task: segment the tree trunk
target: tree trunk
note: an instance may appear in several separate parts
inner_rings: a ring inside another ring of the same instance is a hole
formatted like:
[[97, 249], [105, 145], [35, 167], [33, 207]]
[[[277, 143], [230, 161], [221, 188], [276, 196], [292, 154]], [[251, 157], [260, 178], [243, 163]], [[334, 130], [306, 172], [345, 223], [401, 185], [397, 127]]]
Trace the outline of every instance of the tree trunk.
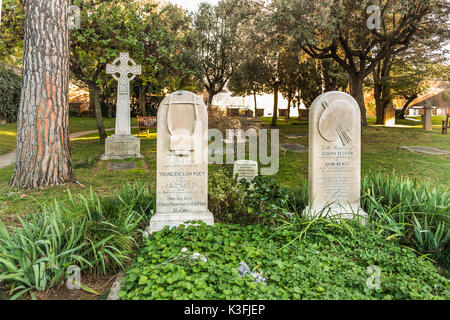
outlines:
[[288, 103], [288, 107], [286, 115], [286, 121], [289, 121], [290, 117], [290, 115], [291, 101], [289, 98]]
[[271, 126], [274, 127], [278, 126], [277, 125], [278, 111], [278, 87], [277, 84], [274, 88], [274, 102], [273, 113], [272, 122]]
[[216, 94], [216, 92], [212, 91], [208, 91], [208, 94], [207, 105], [209, 109], [211, 108], [213, 99]]
[[376, 107], [376, 124], [379, 125], [383, 125], [384, 123], [384, 107], [380, 107], [382, 106], [382, 86], [380, 81], [380, 77], [378, 68], [374, 68], [373, 72], [374, 86], [374, 96]]
[[95, 109], [95, 112], [97, 124], [101, 144], [104, 144], [107, 137], [107, 136], [103, 122], [102, 116], [102, 112], [100, 100], [100, 90], [101, 89], [96, 86], [91, 86], [90, 89], [93, 93], [93, 97]]
[[400, 114], [399, 118], [401, 119], [405, 119], [407, 109], [408, 110], [409, 105], [419, 96], [416, 94], [413, 95], [407, 98], [407, 101], [403, 107]]
[[23, 63], [23, 84], [17, 126], [17, 150], [15, 167], [10, 186], [26, 189], [32, 189], [49, 187], [66, 183], [73, 179], [73, 171], [69, 143], [69, 105], [68, 101], [69, 93], [69, 31], [66, 23], [68, 7], [68, 0], [27, 0], [26, 5], [25, 29]]
[[140, 112], [141, 116], [145, 116], [147, 115], [146, 106], [146, 87], [141, 83], [139, 86], [139, 98]]
[[108, 92], [108, 96], [106, 100], [107, 108], [107, 117], [110, 119], [114, 118], [113, 117], [113, 104], [111, 102], [111, 94], [109, 90]]
[[256, 118], [257, 114], [257, 97], [256, 90], [253, 94], [254, 98], [254, 103], [255, 107], [254, 118]]
[[374, 90], [376, 105], [376, 124], [383, 125], [385, 122], [385, 111], [388, 106], [392, 106], [391, 83], [391, 79], [390, 72], [392, 65], [392, 60], [391, 55], [387, 55], [387, 56], [377, 63], [373, 71], [374, 85]]
[[89, 109], [91, 110], [95, 110], [94, 100], [92, 90], [89, 90], [89, 105], [90, 105]]
[[367, 121], [365, 104], [364, 100], [363, 85], [364, 78], [360, 71], [357, 73], [353, 73], [350, 77], [350, 94], [354, 97], [358, 104], [360, 108], [361, 112], [361, 121], [362, 127], [367, 127]]

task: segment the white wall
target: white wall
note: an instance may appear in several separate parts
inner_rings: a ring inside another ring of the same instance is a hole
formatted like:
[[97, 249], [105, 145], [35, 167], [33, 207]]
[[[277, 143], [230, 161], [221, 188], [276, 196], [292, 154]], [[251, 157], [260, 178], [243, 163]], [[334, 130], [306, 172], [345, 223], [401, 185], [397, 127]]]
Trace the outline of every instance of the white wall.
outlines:
[[[266, 94], [262, 95], [257, 95], [257, 108], [261, 110], [264, 106], [264, 117], [272, 117], [273, 112], [274, 98], [274, 94]], [[278, 109], [287, 109], [288, 105], [288, 100], [284, 99], [281, 93], [279, 93], [278, 100]], [[243, 99], [245, 99], [245, 105], [250, 109], [254, 111], [254, 96], [247, 96]], [[291, 107], [290, 114], [293, 117], [297, 117], [299, 116], [297, 108]], [[306, 109], [302, 103], [301, 109]]]

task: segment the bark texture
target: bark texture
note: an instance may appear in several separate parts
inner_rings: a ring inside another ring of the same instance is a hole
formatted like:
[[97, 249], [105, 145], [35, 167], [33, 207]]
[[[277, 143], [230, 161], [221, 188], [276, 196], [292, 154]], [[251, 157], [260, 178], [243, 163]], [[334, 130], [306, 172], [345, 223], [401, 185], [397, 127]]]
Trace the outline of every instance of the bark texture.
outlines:
[[68, 0], [27, 0], [26, 5], [25, 30], [23, 62], [23, 86], [18, 117], [17, 148], [17, 158], [13, 176], [9, 185], [25, 189], [49, 187], [70, 182], [73, 178], [73, 171], [69, 143], [69, 105], [68, 101], [69, 91], [69, 33], [67, 21]]

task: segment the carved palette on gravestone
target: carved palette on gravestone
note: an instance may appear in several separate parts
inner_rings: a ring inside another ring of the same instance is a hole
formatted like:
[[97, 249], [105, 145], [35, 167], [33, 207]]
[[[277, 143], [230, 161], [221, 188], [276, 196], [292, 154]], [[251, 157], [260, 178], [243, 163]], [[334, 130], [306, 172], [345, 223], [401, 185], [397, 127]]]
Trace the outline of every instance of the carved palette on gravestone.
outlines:
[[255, 179], [254, 178], [258, 176], [258, 162], [251, 160], [238, 160], [234, 162], [234, 166], [233, 177], [237, 177], [237, 181], [246, 180], [247, 182], [251, 182]]
[[349, 218], [366, 215], [360, 207], [361, 144], [361, 118], [359, 106], [353, 97], [343, 92], [329, 92], [321, 95], [313, 102], [309, 116], [309, 206], [304, 213], [311, 217], [321, 216]]
[[[140, 154], [140, 139], [131, 134], [130, 103], [130, 83], [136, 76], [142, 74], [141, 66], [135, 64], [135, 62], [129, 58], [129, 53], [120, 53], [120, 57], [115, 60], [112, 64], [107, 64], [106, 73], [112, 75], [118, 82], [117, 100], [116, 119], [115, 134], [105, 140], [105, 154], [100, 158], [104, 160], [134, 158], [143, 158]], [[131, 77], [127, 76], [131, 73]]]
[[214, 224], [213, 215], [208, 210], [208, 116], [206, 107], [201, 98], [193, 93], [185, 91], [178, 91], [167, 96], [160, 104], [157, 117], [158, 124], [157, 133], [157, 198], [156, 213], [151, 220], [148, 232], [153, 233], [161, 230], [166, 226], [176, 226], [191, 221], [202, 221], [210, 225]]

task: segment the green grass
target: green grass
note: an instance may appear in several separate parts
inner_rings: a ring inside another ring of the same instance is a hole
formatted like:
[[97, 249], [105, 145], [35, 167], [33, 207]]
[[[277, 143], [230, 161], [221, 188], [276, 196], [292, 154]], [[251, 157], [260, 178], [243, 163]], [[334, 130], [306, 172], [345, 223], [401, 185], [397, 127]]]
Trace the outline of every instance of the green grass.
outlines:
[[[0, 126], [0, 155], [8, 153], [14, 150], [16, 148], [17, 124], [5, 124]], [[73, 133], [86, 131], [97, 130], [96, 118], [72, 117], [71, 116], [69, 125], [70, 133]], [[115, 128], [115, 119], [103, 118], [105, 128]], [[136, 120], [134, 117], [132, 120], [132, 126], [136, 126]]]
[[[22, 215], [37, 207], [36, 201], [46, 202], [51, 201], [54, 197], [65, 198], [67, 187], [75, 194], [79, 193], [86, 194], [91, 186], [101, 196], [111, 195], [121, 184], [131, 181], [145, 179], [154, 191], [156, 182], [156, 132], [154, 128], [151, 135], [141, 137], [141, 151], [145, 159], [137, 160], [138, 166], [137, 170], [127, 171], [111, 171], [106, 168], [107, 164], [98, 160], [104, 150], [104, 146], [100, 145], [97, 133], [76, 139], [71, 142], [72, 157], [75, 169], [76, 178], [85, 188], [75, 183], [46, 190], [31, 191], [25, 192], [6, 187], [13, 172], [13, 166], [6, 168], [0, 169], [0, 216]], [[409, 152], [398, 148], [404, 145], [414, 146], [419, 145], [434, 147], [450, 151], [450, 135], [444, 135], [440, 134], [439, 117], [433, 120], [436, 124], [430, 133], [425, 132], [413, 121], [406, 127], [385, 128], [371, 125], [362, 132], [362, 173], [376, 172], [389, 173], [393, 171], [398, 175], [429, 182], [433, 185], [439, 185], [444, 189], [450, 187], [450, 173], [449, 156], [431, 156]], [[300, 181], [308, 179], [308, 154], [300, 154], [280, 151], [280, 169], [278, 174], [274, 177], [281, 185], [289, 187], [297, 187]], [[290, 124], [280, 124], [280, 143], [298, 143], [308, 147], [308, 138], [292, 139], [285, 138], [286, 134], [303, 133], [308, 133], [308, 126], [306, 122], [291, 120]], [[83, 118], [71, 118], [71, 132], [96, 129], [95, 119]], [[0, 126], [4, 129], [8, 126], [12, 130], [11, 125]], [[0, 139], [4, 140], [5, 134]], [[216, 166], [211, 166], [212, 171]], [[109, 126], [114, 127], [112, 122]]]
[[8, 153], [12, 151], [16, 148], [16, 144], [17, 128], [16, 124], [3, 124], [1, 125], [0, 126], [0, 155]]

